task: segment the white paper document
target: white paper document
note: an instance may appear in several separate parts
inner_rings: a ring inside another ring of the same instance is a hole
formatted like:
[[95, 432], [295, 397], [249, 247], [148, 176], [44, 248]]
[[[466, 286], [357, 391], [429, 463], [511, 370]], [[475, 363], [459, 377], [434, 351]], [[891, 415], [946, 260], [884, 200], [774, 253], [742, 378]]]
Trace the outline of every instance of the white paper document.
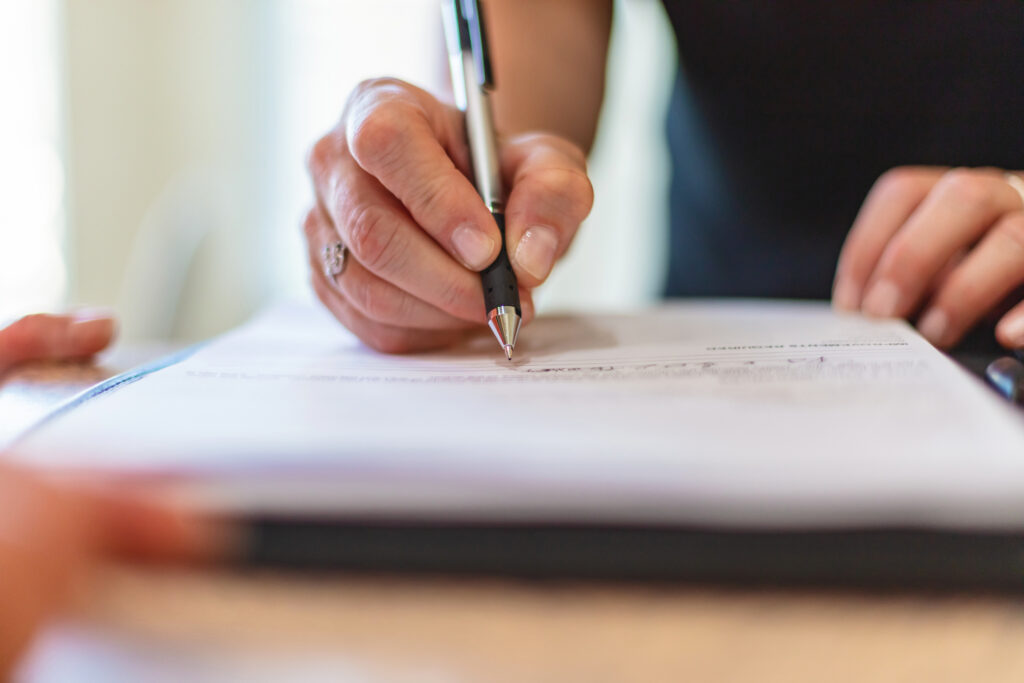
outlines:
[[30, 433], [12, 455], [36, 465], [188, 480], [204, 505], [335, 514], [424, 515], [460, 518], [543, 518], [800, 527], [870, 524], [1024, 527], [1024, 423], [1018, 413], [928, 344], [905, 323], [834, 313], [823, 304], [707, 301], [677, 304], [628, 315], [571, 315], [543, 317], [524, 329], [511, 364], [487, 333], [457, 350], [391, 357], [370, 351], [319, 309], [300, 305], [273, 309], [249, 324], [204, 346], [185, 360], [87, 401]]

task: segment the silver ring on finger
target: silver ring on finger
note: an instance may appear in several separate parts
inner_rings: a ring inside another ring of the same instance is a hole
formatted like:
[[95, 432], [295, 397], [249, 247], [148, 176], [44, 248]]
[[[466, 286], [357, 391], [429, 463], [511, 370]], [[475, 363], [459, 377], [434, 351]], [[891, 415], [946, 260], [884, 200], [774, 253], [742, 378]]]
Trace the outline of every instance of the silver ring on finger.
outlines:
[[335, 241], [324, 246], [321, 253], [323, 265], [323, 272], [326, 277], [334, 286], [338, 286], [337, 278], [344, 272], [347, 263], [348, 253], [348, 248], [342, 241]]
[[1024, 178], [1015, 173], [1008, 172], [1003, 175], [1005, 180], [1020, 196], [1022, 204], [1022, 208], [1024, 208]]

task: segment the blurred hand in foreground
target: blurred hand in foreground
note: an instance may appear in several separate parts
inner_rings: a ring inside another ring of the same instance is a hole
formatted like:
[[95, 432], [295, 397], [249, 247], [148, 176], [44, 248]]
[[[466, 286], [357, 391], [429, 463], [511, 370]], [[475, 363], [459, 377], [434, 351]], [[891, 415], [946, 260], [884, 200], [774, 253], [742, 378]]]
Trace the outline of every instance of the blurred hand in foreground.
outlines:
[[79, 590], [86, 588], [92, 570], [105, 561], [125, 561], [155, 563], [186, 563], [214, 559], [219, 553], [217, 537], [207, 525], [176, 511], [121, 494], [58, 485], [9, 466], [0, 465], [0, 636], [0, 680], [5, 680], [35, 633], [46, 621], [71, 604]]
[[[0, 463], [0, 680], [5, 680], [38, 627], [71, 603], [76, 591], [86, 583], [92, 569], [103, 561], [118, 560], [165, 563], [210, 560], [219, 554], [217, 535], [205, 524], [176, 511], [135, 498], [98, 489], [73, 488], [44, 481], [40, 476]], [[37, 360], [87, 359], [109, 345], [114, 333], [114, 321], [108, 316], [80, 315], [58, 316], [33, 314], [0, 330], [0, 373], [22, 362]]]

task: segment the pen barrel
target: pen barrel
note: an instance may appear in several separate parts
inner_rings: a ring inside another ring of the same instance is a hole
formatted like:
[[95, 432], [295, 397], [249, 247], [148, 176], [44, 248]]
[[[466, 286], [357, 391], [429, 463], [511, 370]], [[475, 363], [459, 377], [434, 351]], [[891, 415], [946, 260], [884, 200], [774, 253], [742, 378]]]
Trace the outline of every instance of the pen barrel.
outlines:
[[485, 310], [489, 312], [501, 306], [512, 306], [520, 316], [522, 315], [517, 280], [510, 262], [505, 242], [505, 218], [503, 213], [494, 211], [493, 215], [501, 234], [502, 247], [496, 260], [480, 273], [485, 301]]
[[[466, 93], [467, 107], [465, 113], [465, 126], [475, 186], [484, 202], [493, 213], [501, 207], [504, 200], [498, 149], [489, 94], [485, 90], [470, 86]], [[472, 61], [468, 56], [466, 68], [472, 69]]]

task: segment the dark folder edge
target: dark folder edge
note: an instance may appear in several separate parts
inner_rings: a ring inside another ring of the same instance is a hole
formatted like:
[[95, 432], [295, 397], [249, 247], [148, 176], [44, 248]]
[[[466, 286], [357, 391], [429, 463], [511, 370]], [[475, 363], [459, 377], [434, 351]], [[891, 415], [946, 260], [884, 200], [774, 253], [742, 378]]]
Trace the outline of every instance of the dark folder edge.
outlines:
[[534, 579], [685, 581], [726, 584], [915, 589], [963, 589], [1014, 592], [1024, 591], [1024, 532], [955, 531], [903, 528], [791, 531], [571, 524], [458, 524], [428, 521], [386, 522], [327, 519], [289, 519], [268, 517], [250, 519], [242, 563], [251, 567], [306, 571], [341, 570], [357, 573], [471, 575]]

